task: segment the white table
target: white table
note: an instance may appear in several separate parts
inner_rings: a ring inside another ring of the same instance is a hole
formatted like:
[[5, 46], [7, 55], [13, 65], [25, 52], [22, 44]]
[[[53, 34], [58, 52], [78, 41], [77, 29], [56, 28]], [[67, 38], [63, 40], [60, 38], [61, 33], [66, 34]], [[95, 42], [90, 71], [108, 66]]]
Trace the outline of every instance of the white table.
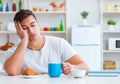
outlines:
[[20, 76], [7, 76], [6, 74], [0, 73], [0, 84], [120, 84], [120, 77], [91, 77], [77, 78], [76, 79], [72, 77], [68, 76], [70, 77], [62, 75], [61, 77], [57, 78], [51, 78], [47, 75], [42, 75], [38, 77], [34, 78], [31, 78], [27, 79]]

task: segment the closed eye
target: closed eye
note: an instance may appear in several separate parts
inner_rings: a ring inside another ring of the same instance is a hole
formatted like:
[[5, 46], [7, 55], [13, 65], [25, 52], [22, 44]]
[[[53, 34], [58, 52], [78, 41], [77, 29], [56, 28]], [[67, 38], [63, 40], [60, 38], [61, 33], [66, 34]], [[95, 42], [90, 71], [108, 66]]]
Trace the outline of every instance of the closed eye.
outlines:
[[31, 25], [31, 27], [35, 27], [37, 25]]
[[26, 31], [27, 27], [22, 27], [24, 31], [25, 29]]

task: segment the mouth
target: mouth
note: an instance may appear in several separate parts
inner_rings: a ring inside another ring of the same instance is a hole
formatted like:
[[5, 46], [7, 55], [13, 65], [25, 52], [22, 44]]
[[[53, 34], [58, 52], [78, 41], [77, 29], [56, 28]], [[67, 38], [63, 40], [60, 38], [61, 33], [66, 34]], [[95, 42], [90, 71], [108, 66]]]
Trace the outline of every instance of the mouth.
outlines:
[[29, 37], [33, 37], [35, 35], [33, 34], [29, 34]]

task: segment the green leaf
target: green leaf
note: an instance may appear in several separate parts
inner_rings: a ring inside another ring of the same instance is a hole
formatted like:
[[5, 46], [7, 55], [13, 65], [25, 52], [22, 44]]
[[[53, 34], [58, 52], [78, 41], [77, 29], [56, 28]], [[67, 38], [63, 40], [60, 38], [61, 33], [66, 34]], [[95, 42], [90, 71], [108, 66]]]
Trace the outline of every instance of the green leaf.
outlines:
[[87, 11], [83, 11], [81, 14], [82, 18], [85, 19], [86, 19], [89, 13]]
[[116, 21], [115, 21], [111, 19], [112, 20], [108, 20], [107, 24], [110, 25], [116, 25]]

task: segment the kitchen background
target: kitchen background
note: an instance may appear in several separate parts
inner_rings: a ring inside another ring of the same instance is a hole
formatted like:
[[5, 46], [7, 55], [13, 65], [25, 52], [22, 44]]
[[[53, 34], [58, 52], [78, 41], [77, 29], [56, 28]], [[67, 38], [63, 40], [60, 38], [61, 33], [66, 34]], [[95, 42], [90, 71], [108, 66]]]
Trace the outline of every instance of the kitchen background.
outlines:
[[[53, 32], [52, 34], [60, 35], [61, 36], [62, 34], [67, 36], [67, 40], [72, 44], [72, 43], [73, 38], [77, 38], [73, 36], [71, 36], [71, 30], [74, 24], [75, 25], [84, 25], [83, 20], [80, 14], [84, 11], [87, 11], [89, 14], [87, 18], [87, 25], [91, 25], [89, 26], [87, 26], [88, 30], [86, 30], [80, 33], [84, 33], [85, 36], [89, 36], [91, 37], [88, 37], [94, 39], [95, 43], [96, 44], [91, 44], [97, 48], [98, 49], [94, 49], [90, 52], [88, 52], [92, 54], [90, 55], [85, 55], [86, 56], [90, 56], [89, 57], [85, 57], [85, 60], [88, 61], [93, 62], [94, 65], [97, 61], [97, 65], [96, 65], [92, 67], [98, 66], [100, 71], [100, 69], [103, 69], [104, 61], [106, 60], [107, 64], [111, 63], [109, 64], [111, 65], [107, 65], [107, 67], [115, 67], [115, 68], [111, 68], [115, 70], [116, 68], [117, 66], [117, 69], [120, 69], [119, 63], [120, 65], [120, 63], [118, 59], [120, 59], [119, 55], [120, 55], [119, 51], [115, 51], [115, 50], [110, 51], [108, 48], [108, 39], [111, 38], [119, 38], [119, 31], [103, 31], [104, 25], [107, 30], [107, 21], [110, 17], [115, 18], [113, 15], [114, 14], [118, 19], [119, 15], [119, 12], [113, 12], [113, 10], [108, 12], [104, 12], [105, 6], [105, 4], [110, 3], [112, 3], [112, 6], [119, 2], [118, 0], [114, 0], [114, 2], [113, 4], [111, 0], [105, 0], [109, 2], [104, 2], [104, 0], [69, 0], [65, 0], [66, 2], [66, 12], [56, 13], [36, 13], [37, 16], [43, 19], [41, 20], [49, 24], [49, 22], [46, 22], [44, 19], [46, 18], [41, 17], [42, 15], [45, 17], [47, 17], [48, 21], [51, 20], [51, 15], [53, 18], [52, 14], [54, 14], [54, 18], [57, 18], [55, 19], [52, 18], [52, 19], [55, 23], [53, 24], [58, 24], [59, 22], [54, 20], [60, 19], [60, 18], [56, 16], [60, 16], [62, 18], [64, 26], [66, 27], [67, 32], [65, 31], [57, 32], [59, 33]], [[12, 22], [13, 21], [14, 13], [0, 13], [0, 21], [8, 22]], [[0, 44], [6, 43], [6, 39], [4, 38], [8, 37], [9, 38], [8, 34], [4, 33], [5, 32], [0, 32]], [[11, 32], [10, 37], [13, 40], [10, 40], [10, 42], [19, 41], [19, 39], [16, 39], [17, 37], [14, 32]], [[31, 6], [34, 6], [32, 2], [33, 1], [38, 5], [40, 5], [36, 3], [43, 0], [25, 0], [26, 3]], [[12, 0], [2, 0], [3, 2], [7, 2], [7, 1], [11, 3], [12, 5]], [[89, 51], [90, 48], [85, 49], [84, 47], [84, 51], [85, 53]], [[4, 26], [1, 27], [5, 28], [7, 27], [7, 23], [4, 23]], [[96, 38], [95, 40], [92, 36], [98, 36], [99, 40]], [[84, 27], [82, 26], [76, 26], [79, 28], [84, 29]], [[2, 59], [3, 55], [3, 53], [2, 52], [0, 59]], [[80, 51], [80, 55], [83, 56], [84, 56], [84, 55], [84, 52], [83, 55]], [[100, 25], [99, 27], [93, 26], [95, 25]], [[62, 0], [54, 0], [55, 1], [64, 1]], [[78, 51], [79, 50], [81, 50], [80, 47], [79, 45]], [[16, 2], [17, 4], [19, 0], [16, 0]], [[101, 3], [106, 3], [103, 5], [101, 5]], [[97, 30], [95, 30], [92, 28], [97, 28]], [[86, 33], [86, 31], [90, 31], [89, 33]], [[6, 5], [7, 4], [4, 4], [4, 9]], [[26, 1], [31, 1], [31, 3], [30, 3]], [[98, 31], [97, 35], [95, 31]], [[85, 40], [87, 41], [88, 39], [87, 37]], [[94, 54], [94, 51], [98, 52]], [[53, 0], [49, 0], [52, 2]], [[98, 43], [95, 42], [99, 41]], [[76, 42], [73, 43], [74, 45]], [[80, 32], [76, 33], [79, 34], [79, 33]], [[91, 65], [93, 64], [91, 63], [90, 63]], [[7, 19], [6, 17], [7, 14]], [[105, 17], [105, 21], [104, 19]], [[118, 20], [117, 22], [119, 22]], [[91, 28], [90, 30], [89, 29], [90, 28]], [[95, 54], [95, 58], [94, 56]], [[44, 3], [44, 0], [43, 1]], [[109, 7], [108, 8], [109, 10]], [[96, 45], [97, 44], [97, 47]]]

